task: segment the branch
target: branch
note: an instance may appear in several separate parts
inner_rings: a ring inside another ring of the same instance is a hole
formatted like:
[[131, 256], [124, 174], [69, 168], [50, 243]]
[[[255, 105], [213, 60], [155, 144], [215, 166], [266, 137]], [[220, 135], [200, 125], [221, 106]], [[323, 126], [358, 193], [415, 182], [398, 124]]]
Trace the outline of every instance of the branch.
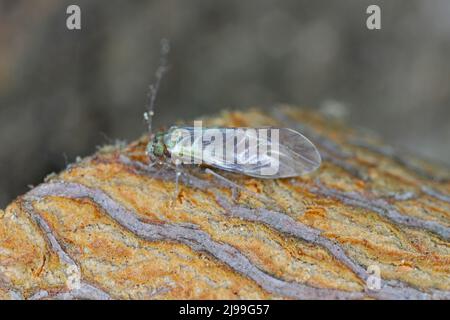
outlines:
[[[159, 299], [163, 298], [180, 299], [290, 298], [299, 299], [450, 299], [450, 255], [448, 251], [450, 230], [450, 173], [448, 169], [402, 153], [333, 119], [308, 111], [279, 106], [269, 115], [257, 110], [242, 112], [224, 112], [218, 117], [205, 120], [213, 125], [258, 127], [267, 126], [290, 127], [303, 133], [318, 146], [323, 158], [323, 166], [310, 175], [293, 179], [263, 180], [196, 167], [182, 167], [178, 196], [174, 197], [176, 170], [168, 165], [149, 165], [145, 150], [148, 137], [144, 137], [126, 146], [106, 146], [97, 153], [74, 164], [17, 199], [0, 213], [0, 299]], [[381, 271], [381, 286], [375, 289], [368, 286], [374, 268]]]

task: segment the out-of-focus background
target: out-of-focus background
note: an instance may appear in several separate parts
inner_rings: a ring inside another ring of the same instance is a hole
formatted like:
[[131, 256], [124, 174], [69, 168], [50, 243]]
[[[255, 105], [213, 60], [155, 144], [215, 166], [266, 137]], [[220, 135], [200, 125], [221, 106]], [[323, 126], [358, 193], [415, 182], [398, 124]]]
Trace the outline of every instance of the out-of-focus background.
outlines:
[[[159, 94], [155, 120], [157, 125], [216, 112], [224, 108], [241, 108], [255, 105], [269, 107], [278, 101], [316, 108], [344, 105], [349, 122], [373, 129], [393, 144], [439, 161], [450, 163], [450, 1], [446, 0], [357, 0], [335, 1], [310, 0], [274, 1], [264, 0], [250, 1], [170, 0], [150, 1], [38, 0], [34, 1], [0, 0], [0, 207], [4, 207], [12, 198], [27, 190], [27, 185], [39, 183], [47, 173], [60, 170], [79, 155], [84, 156], [95, 151], [96, 146], [115, 139], [132, 140], [145, 131], [142, 115], [148, 85], [152, 80], [159, 61], [159, 43], [161, 38], [171, 39], [170, 71], [164, 80]], [[366, 27], [366, 9], [371, 3], [381, 6], [382, 30], [370, 32]], [[80, 5], [82, 30], [73, 32], [66, 28], [66, 7], [71, 4]]]

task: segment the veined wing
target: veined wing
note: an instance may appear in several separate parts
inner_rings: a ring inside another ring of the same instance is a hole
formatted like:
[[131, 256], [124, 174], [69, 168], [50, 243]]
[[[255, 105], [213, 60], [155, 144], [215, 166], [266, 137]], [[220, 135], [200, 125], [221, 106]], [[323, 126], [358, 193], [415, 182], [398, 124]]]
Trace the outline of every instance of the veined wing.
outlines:
[[180, 158], [185, 163], [205, 164], [225, 170], [260, 178], [282, 178], [300, 176], [313, 171], [319, 167], [321, 162], [321, 157], [315, 146], [305, 137], [296, 131], [288, 128], [202, 128], [196, 130], [192, 127], [172, 127], [167, 133], [165, 142], [172, 156]]

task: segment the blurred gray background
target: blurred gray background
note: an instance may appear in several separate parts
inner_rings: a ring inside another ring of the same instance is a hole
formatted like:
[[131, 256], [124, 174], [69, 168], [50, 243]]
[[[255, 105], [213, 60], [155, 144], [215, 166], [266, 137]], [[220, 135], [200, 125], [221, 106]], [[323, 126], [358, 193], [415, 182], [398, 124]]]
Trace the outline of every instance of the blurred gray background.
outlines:
[[[316, 108], [332, 103], [346, 106], [350, 123], [373, 129], [393, 144], [443, 162], [450, 163], [450, 0], [404, 0], [374, 1], [354, 0], [336, 1], [300, 0], [284, 1], [200, 0], [126, 1], [38, 0], [34, 1], [0, 0], [0, 207], [27, 190], [27, 185], [39, 183], [47, 173], [60, 170], [78, 155], [85, 156], [110, 139], [133, 140], [145, 131], [142, 115], [148, 84], [152, 81], [159, 59], [159, 40], [164, 37], [171, 39], [170, 70], [161, 87], [156, 115], [157, 125], [168, 124], [176, 120], [216, 112], [224, 108], [241, 108], [255, 105], [269, 107], [278, 101]], [[369, 4], [379, 4], [382, 10], [382, 31], [369, 31], [366, 27], [366, 9]], [[69, 31], [66, 27], [66, 9], [69, 4], [78, 4], [82, 11], [82, 31]]]

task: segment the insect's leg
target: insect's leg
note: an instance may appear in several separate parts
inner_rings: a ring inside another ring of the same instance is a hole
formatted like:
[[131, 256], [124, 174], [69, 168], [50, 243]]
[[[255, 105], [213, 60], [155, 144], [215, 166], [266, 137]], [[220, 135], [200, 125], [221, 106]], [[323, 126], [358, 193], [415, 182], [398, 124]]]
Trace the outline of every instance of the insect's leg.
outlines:
[[234, 201], [237, 199], [238, 189], [243, 188], [226, 178], [219, 174], [208, 168], [206, 168], [204, 172], [210, 174], [217, 179], [222, 181], [223, 182], [227, 185], [231, 187], [232, 195], [232, 200]]
[[235, 201], [237, 200], [237, 192], [236, 188], [233, 188], [231, 189], [232, 193], [232, 200]]
[[[174, 203], [177, 199], [179, 194], [179, 179], [182, 173], [180, 167], [181, 162], [179, 161], [181, 160], [177, 159], [175, 161], [175, 190], [173, 199]], [[170, 167], [172, 168], [174, 167], [169, 164], [166, 164]]]
[[175, 193], [174, 198], [177, 199], [179, 191], [179, 185], [178, 187], [179, 181], [179, 177], [181, 174], [181, 172], [179, 170], [179, 166], [177, 163], [176, 167], [176, 171], [175, 184]]
[[232, 192], [233, 200], [235, 200], [236, 191], [239, 190], [248, 194], [251, 195], [259, 200], [263, 203], [267, 205], [274, 206], [275, 204], [273, 200], [265, 196], [252, 191], [228, 179], [208, 168], [204, 171], [212, 175], [223, 182], [227, 185], [231, 187], [233, 191]]
[[[146, 170], [148, 171], [153, 171], [152, 176], [156, 177], [157, 178], [161, 178], [161, 172], [163, 171], [164, 167], [164, 163], [160, 162], [154, 162], [148, 165]], [[155, 170], [154, 172], [153, 170]]]

